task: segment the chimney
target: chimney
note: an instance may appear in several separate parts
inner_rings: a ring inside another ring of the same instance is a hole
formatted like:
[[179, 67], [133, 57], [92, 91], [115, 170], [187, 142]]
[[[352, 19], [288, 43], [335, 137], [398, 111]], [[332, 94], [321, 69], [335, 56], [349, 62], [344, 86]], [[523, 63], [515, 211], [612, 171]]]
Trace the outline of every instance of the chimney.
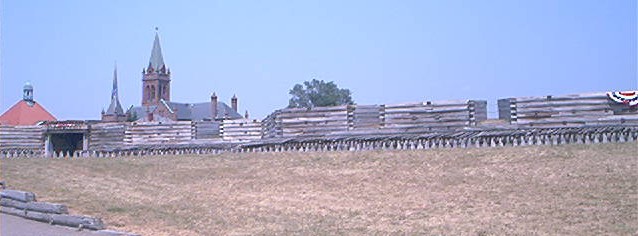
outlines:
[[211, 96], [211, 120], [213, 121], [217, 118], [218, 112], [217, 110], [218, 98], [215, 92]]
[[231, 99], [231, 105], [232, 109], [236, 112], [238, 111], [238, 100], [236, 96], [237, 95], [233, 95], [233, 97]]

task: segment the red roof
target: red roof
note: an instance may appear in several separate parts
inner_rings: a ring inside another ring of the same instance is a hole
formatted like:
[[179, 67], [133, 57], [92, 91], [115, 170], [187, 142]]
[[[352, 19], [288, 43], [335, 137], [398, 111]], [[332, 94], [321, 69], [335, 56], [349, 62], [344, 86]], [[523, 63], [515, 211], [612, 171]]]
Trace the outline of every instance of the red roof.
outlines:
[[56, 121], [56, 118], [40, 105], [34, 101], [32, 107], [26, 100], [21, 100], [0, 116], [0, 124], [5, 125], [34, 125], [41, 121]]

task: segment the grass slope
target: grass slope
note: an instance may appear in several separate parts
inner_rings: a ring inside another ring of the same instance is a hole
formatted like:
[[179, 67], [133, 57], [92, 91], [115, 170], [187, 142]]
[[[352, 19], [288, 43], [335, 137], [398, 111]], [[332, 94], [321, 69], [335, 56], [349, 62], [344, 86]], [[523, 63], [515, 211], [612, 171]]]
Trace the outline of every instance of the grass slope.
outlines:
[[1, 176], [11, 187], [35, 192], [41, 200], [68, 204], [72, 213], [100, 216], [110, 227], [150, 235], [276, 234], [345, 234], [352, 235], [387, 234], [502, 235], [520, 234], [561, 235], [625, 235], [638, 233], [638, 143], [620, 144], [572, 145], [556, 147], [532, 147], [375, 152], [284, 153], [230, 154], [205, 157], [179, 157], [169, 156], [117, 159], [54, 160], [42, 159], [0, 160]]

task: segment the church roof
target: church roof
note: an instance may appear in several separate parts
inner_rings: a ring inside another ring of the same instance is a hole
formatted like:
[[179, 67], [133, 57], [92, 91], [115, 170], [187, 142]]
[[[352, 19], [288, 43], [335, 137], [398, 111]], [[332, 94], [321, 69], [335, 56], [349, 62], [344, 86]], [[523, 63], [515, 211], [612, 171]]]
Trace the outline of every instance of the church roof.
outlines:
[[37, 102], [32, 102], [21, 100], [13, 106], [0, 116], [0, 124], [5, 125], [11, 125], [15, 126], [20, 125], [34, 125], [41, 121], [54, 121], [57, 119]]
[[[198, 121], [207, 119], [211, 119], [212, 112], [211, 109], [211, 102], [196, 103], [192, 104], [188, 103], [166, 102], [161, 105], [167, 105], [170, 111], [175, 112], [178, 120], [187, 120]], [[222, 102], [217, 102], [217, 115], [216, 119], [234, 119], [243, 118], [243, 116], [236, 112], [230, 107], [226, 104]], [[132, 112], [138, 113], [136, 117], [143, 118], [147, 112], [153, 112], [156, 108], [156, 106], [138, 106], [132, 108]]]
[[162, 54], [159, 37], [157, 32], [156, 32], [152, 50], [151, 55], [149, 62], [149, 69], [153, 68], [151, 69], [154, 71], [159, 71], [165, 66]]
[[105, 114], [112, 115], [122, 115], [125, 113], [124, 112], [121, 105], [119, 101], [118, 95], [117, 76], [117, 68], [114, 69], [112, 91], [111, 98], [111, 102], [109, 107]]

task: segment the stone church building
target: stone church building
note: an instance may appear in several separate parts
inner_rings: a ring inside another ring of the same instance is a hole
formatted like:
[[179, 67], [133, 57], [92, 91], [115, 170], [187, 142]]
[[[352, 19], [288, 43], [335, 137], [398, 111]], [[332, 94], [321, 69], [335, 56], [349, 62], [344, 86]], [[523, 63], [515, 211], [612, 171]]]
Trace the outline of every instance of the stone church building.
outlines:
[[133, 121], [156, 121], [160, 122], [183, 121], [217, 120], [228, 119], [240, 119], [244, 117], [238, 113], [238, 100], [236, 96], [231, 97], [231, 106], [219, 101], [215, 93], [212, 94], [209, 101], [196, 103], [183, 103], [171, 101], [171, 71], [165, 63], [163, 57], [159, 36], [156, 32], [148, 66], [142, 70], [142, 96], [140, 106], [131, 107], [125, 114], [119, 102], [117, 90], [117, 71], [115, 70], [113, 78], [113, 85], [111, 99], [111, 103], [107, 111], [102, 111], [102, 121], [108, 122]]

